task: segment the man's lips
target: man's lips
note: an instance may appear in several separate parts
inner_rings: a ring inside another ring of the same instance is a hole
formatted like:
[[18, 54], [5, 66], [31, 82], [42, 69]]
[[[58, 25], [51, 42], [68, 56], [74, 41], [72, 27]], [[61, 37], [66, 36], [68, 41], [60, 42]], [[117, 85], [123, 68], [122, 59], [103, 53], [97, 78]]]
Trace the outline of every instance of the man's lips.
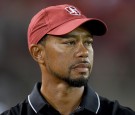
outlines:
[[82, 63], [75, 64], [72, 69], [77, 70], [79, 72], [88, 72], [90, 68], [90, 64], [87, 62], [88, 63], [80, 62]]

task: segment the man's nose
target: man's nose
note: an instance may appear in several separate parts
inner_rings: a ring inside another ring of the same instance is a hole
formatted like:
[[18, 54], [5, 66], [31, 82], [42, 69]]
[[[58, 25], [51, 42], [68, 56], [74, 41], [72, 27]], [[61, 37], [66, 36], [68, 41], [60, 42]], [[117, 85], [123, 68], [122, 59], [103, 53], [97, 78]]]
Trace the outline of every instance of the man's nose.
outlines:
[[88, 57], [89, 53], [88, 48], [87, 50], [87, 46], [86, 48], [83, 43], [80, 43], [77, 48], [76, 57], [81, 57], [85, 58]]

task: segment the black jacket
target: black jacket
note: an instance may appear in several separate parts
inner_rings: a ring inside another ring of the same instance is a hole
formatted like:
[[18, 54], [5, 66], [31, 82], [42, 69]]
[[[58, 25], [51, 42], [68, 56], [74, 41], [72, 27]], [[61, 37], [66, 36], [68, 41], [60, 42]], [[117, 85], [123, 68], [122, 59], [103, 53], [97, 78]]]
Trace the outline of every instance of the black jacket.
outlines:
[[[117, 101], [111, 101], [107, 99], [100, 96], [90, 88], [87, 86], [85, 89], [81, 104], [80, 105], [71, 115], [135, 115], [135, 112], [129, 108], [121, 106]], [[14, 107], [13, 107], [9, 110], [8, 110], [1, 114], [2, 115], [60, 115], [60, 113], [51, 106], [42, 96], [40, 92], [41, 83], [37, 83], [34, 88], [32, 92], [28, 97], [27, 99], [26, 99], [22, 102], [18, 104]]]

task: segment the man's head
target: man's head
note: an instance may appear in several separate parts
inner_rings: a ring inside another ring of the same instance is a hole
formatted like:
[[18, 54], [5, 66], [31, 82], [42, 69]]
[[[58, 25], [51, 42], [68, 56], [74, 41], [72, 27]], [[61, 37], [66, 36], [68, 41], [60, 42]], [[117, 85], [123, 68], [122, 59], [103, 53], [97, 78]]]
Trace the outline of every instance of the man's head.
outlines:
[[47, 34], [54, 35], [62, 35], [66, 34], [70, 32], [76, 28], [83, 24], [87, 25], [86, 26], [93, 35], [97, 35], [98, 36], [102, 35], [106, 33], [107, 28], [104, 22], [98, 19], [94, 18], [88, 18], [84, 15], [82, 13], [79, 9], [71, 5], [65, 4], [63, 5], [51, 6], [47, 8], [45, 8], [38, 12], [32, 19], [29, 25], [28, 30], [28, 47], [30, 47], [32, 43], [33, 44], [37, 44], [43, 36]]
[[97, 19], [86, 18], [78, 9], [70, 5], [61, 5], [59, 6], [53, 6], [43, 10], [38, 13], [32, 20], [29, 27], [28, 34], [28, 44], [30, 52], [32, 56], [39, 64], [41, 68], [42, 74], [58, 79], [70, 85], [70, 86], [79, 87], [86, 85], [92, 69], [93, 63], [93, 49], [92, 45], [93, 39], [93, 35], [101, 35], [105, 34], [106, 30], [106, 25], [101, 21]]

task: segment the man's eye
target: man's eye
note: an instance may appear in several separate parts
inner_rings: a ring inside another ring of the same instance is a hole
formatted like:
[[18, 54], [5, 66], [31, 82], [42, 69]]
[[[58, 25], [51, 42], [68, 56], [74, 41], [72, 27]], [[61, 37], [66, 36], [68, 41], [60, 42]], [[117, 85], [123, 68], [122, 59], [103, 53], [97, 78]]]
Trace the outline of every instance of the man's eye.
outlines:
[[88, 46], [93, 44], [93, 41], [85, 41], [85, 45], [87, 45]]
[[75, 45], [75, 41], [69, 41], [64, 44], [71, 45]]

